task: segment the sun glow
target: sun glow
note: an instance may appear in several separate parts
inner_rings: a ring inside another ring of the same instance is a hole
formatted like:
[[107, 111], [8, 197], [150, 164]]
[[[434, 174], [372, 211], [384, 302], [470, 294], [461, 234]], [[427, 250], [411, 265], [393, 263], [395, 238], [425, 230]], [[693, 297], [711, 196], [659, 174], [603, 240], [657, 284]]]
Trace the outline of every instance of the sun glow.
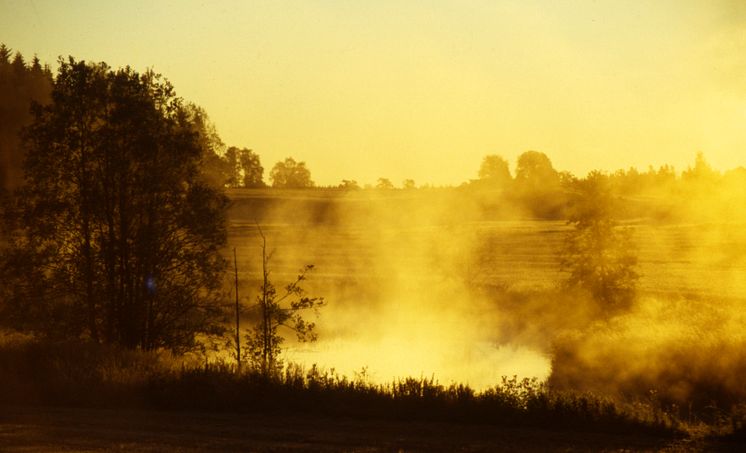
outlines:
[[738, 150], [746, 149], [744, 70], [746, 9], [740, 1], [615, 2], [611, 1], [507, 1], [408, 3], [385, 1], [369, 3], [255, 1], [207, 3], [197, 1], [104, 3], [72, 2], [0, 3], [0, 27], [7, 45], [51, 63], [60, 55], [108, 62], [111, 66], [132, 65], [140, 71], [150, 66], [173, 81], [181, 96], [206, 108], [226, 144], [252, 148], [261, 155], [266, 168], [289, 155], [308, 163], [317, 184], [330, 185], [347, 178], [370, 184], [385, 176], [398, 185], [407, 177], [419, 183], [458, 184], [473, 177], [482, 155], [499, 152], [512, 162], [523, 150], [536, 149], [550, 154], [557, 168], [581, 175], [591, 170], [670, 165], [682, 170], [697, 150], [705, 151], [716, 168], [725, 169], [742, 164]]

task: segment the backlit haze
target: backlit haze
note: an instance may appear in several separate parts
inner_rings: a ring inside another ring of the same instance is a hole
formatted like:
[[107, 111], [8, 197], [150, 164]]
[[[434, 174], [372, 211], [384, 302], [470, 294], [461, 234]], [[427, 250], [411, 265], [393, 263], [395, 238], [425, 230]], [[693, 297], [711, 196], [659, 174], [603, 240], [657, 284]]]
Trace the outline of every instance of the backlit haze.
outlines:
[[0, 40], [29, 57], [36, 53], [43, 62], [54, 62], [59, 55], [159, 71], [174, 84], [179, 95], [205, 108], [226, 145], [252, 148], [261, 156], [265, 170], [287, 155], [306, 162], [317, 185], [331, 185], [350, 178], [364, 184], [385, 176], [399, 186], [404, 178], [437, 185], [458, 184], [475, 177], [482, 156], [497, 152], [513, 163], [520, 153], [531, 148], [548, 154], [556, 168], [582, 175], [593, 169], [613, 170], [626, 167], [671, 164], [679, 171], [691, 163], [696, 152], [703, 151], [715, 169], [729, 169], [743, 164], [746, 136], [746, 5], [740, 1], [410, 1], [345, 2], [341, 1], [129, 1], [125, 2], [0, 0]]
[[[589, 171], [674, 166], [678, 175], [698, 159], [702, 167], [677, 180], [663, 172], [624, 177], [622, 220], [632, 229], [639, 249], [640, 299], [627, 313], [611, 318], [597, 315], [592, 304], [558, 291], [562, 276], [557, 261], [569, 228], [563, 216], [543, 208], [562, 205], [566, 189], [535, 184], [497, 190], [490, 183], [461, 190], [329, 190], [231, 189], [227, 252], [235, 247], [246, 331], [261, 275], [258, 226], [265, 232], [274, 254], [270, 274], [279, 288], [292, 281], [301, 265], [316, 265], [307, 282], [309, 293], [329, 300], [316, 319], [320, 341], [308, 344], [287, 339], [285, 360], [335, 370], [351, 378], [366, 369], [367, 378], [382, 383], [403, 376], [434, 376], [442, 382], [465, 382], [480, 390], [496, 384], [503, 375], [536, 376], [573, 389], [621, 390], [638, 375], [617, 372], [628, 368], [686, 397], [712, 376], [728, 380], [724, 386], [741, 396], [741, 381], [746, 265], [745, 173], [734, 172], [721, 181], [704, 161], [720, 172], [746, 165], [746, 3], [742, 1], [265, 1], [0, 1], [0, 41], [29, 59], [35, 54], [55, 70], [57, 56], [158, 71], [172, 82], [179, 96], [204, 108], [226, 145], [253, 149], [261, 158], [266, 183], [273, 164], [289, 156], [306, 163], [317, 185], [338, 185], [343, 179], [371, 185], [383, 176], [400, 188], [405, 178], [419, 185], [458, 185], [475, 178], [484, 155], [500, 154], [515, 169], [516, 158], [529, 149], [547, 154], [555, 169], [584, 177]], [[690, 387], [666, 383], [680, 366], [696, 360], [702, 370]], [[721, 349], [730, 351], [721, 370], [708, 362]]]

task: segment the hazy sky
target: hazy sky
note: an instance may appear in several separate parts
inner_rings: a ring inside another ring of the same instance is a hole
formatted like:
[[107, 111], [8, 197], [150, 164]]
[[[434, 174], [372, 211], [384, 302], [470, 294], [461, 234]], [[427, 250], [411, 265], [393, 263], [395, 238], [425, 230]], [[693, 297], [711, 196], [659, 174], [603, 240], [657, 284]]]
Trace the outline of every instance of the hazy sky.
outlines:
[[690, 164], [700, 149], [715, 167], [723, 170], [746, 164], [746, 1], [701, 0], [555, 1], [403, 1], [399, 0], [351, 1], [133, 1], [0, 0], [0, 41], [30, 57], [35, 53], [51, 64], [61, 55], [143, 70], [152, 67], [173, 82], [179, 95], [206, 108], [226, 144], [252, 148], [259, 153], [266, 169], [287, 155], [306, 161], [317, 184], [337, 184], [342, 178], [368, 183], [383, 175], [399, 185], [405, 177], [421, 183], [456, 184], [475, 177], [483, 155], [497, 153], [510, 160], [512, 168], [519, 153], [532, 148], [546, 153], [558, 169], [584, 175], [589, 169], [672, 164], [680, 171]]

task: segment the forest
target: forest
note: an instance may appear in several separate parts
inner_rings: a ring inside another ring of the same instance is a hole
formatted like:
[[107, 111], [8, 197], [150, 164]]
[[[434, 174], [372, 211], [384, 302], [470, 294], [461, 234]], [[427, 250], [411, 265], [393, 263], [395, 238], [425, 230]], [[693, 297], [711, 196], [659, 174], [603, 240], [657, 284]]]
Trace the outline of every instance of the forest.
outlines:
[[[700, 151], [683, 172], [668, 166], [590, 172], [583, 177], [555, 169], [547, 153], [531, 150], [521, 153], [514, 166], [498, 154], [486, 154], [473, 179], [454, 186], [417, 185], [411, 178], [395, 184], [384, 175], [372, 184], [342, 178], [337, 186], [318, 186], [307, 163], [289, 156], [265, 172], [259, 151], [223, 143], [205, 109], [178, 97], [175, 88], [162, 74], [61, 57], [53, 69], [2, 44], [0, 48], [0, 404], [12, 407], [92, 408], [232, 414], [283, 421], [296, 417], [361, 420], [365, 423], [443, 423], [465, 431], [474, 426], [567, 433], [556, 445], [579, 449], [616, 448], [735, 448], [746, 440], [745, 336], [746, 167], [717, 172]], [[393, 448], [447, 451], [460, 444], [489, 451], [502, 437], [480, 447], [460, 430], [441, 446], [427, 444], [422, 436], [401, 447], [384, 426], [375, 425], [383, 440], [337, 439], [328, 425], [317, 429], [342, 448]]]

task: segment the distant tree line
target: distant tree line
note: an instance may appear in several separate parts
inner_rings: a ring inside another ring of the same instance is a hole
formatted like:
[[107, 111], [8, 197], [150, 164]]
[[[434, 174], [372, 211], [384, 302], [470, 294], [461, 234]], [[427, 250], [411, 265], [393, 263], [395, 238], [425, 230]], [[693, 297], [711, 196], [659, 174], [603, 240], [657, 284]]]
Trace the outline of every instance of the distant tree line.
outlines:
[[33, 101], [44, 103], [48, 102], [52, 86], [52, 75], [47, 65], [42, 66], [36, 55], [30, 62], [26, 61], [20, 52], [14, 52], [4, 44], [0, 44], [0, 194], [13, 190], [21, 185], [23, 179], [22, 164], [24, 155], [20, 146], [19, 133], [24, 126], [28, 125], [31, 120], [31, 113], [30, 106]]
[[485, 156], [480, 166], [478, 173], [479, 178], [463, 186], [465, 189], [487, 194], [494, 199], [499, 199], [513, 205], [525, 208], [528, 213], [540, 218], [558, 218], [562, 217], [567, 201], [566, 184], [571, 177], [568, 173], [562, 173], [555, 170], [549, 158], [543, 153], [535, 151], [527, 151], [519, 156], [514, 177], [510, 174], [508, 161], [498, 155], [491, 155]]
[[195, 109], [177, 98], [171, 85], [154, 72], [138, 73], [129, 68], [113, 70], [103, 63], [90, 63], [60, 59], [49, 103], [34, 105], [29, 126], [22, 131], [25, 181], [5, 208], [7, 243], [3, 248], [0, 269], [3, 274], [1, 308], [4, 322], [16, 327], [54, 337], [88, 338], [95, 341], [145, 349], [166, 348], [180, 349], [193, 347], [198, 334], [218, 333], [220, 327], [224, 262], [219, 252], [226, 242], [225, 216], [228, 200], [220, 187], [211, 183], [201, 164], [212, 151], [204, 145], [206, 133], [196, 118]]
[[[555, 170], [549, 158], [543, 153], [535, 151], [526, 151], [518, 157], [514, 177], [511, 173], [508, 161], [498, 155], [485, 155], [478, 172], [478, 178], [467, 183], [462, 188], [493, 200], [498, 200], [522, 210], [528, 214], [538, 218], [567, 219], [573, 216], [576, 208], [577, 194], [586, 190], [587, 186], [602, 181], [609, 198], [615, 202], [617, 216], [676, 215], [677, 210], [672, 208], [669, 212], [655, 212], [643, 211], [649, 207], [639, 201], [648, 197], [665, 197], [672, 203], [683, 205], [691, 201], [691, 197], [702, 197], [715, 192], [728, 193], [744, 192], [746, 188], [746, 169], [740, 167], [721, 174], [710, 166], [701, 152], [697, 153], [693, 164], [678, 175], [671, 165], [664, 165], [656, 169], [651, 166], [645, 171], [640, 171], [633, 167], [609, 173], [594, 171], [582, 179], [570, 173]], [[653, 206], [654, 210], [660, 210], [662, 206]]]

